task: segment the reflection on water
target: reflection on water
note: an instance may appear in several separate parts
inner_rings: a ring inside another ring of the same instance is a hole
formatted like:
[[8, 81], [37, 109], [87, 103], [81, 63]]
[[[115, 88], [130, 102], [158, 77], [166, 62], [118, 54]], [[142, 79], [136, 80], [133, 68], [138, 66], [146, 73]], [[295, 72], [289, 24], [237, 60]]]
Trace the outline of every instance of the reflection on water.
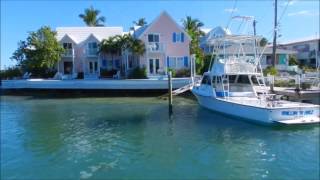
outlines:
[[169, 116], [167, 102], [154, 98], [88, 98], [66, 99], [38, 99], [19, 97], [9, 97], [3, 96], [1, 100], [1, 178], [19, 178], [34, 179], [63, 178], [119, 178], [128, 179], [132, 178], [145, 179], [156, 178], [165, 179], [172, 178], [183, 179], [187, 178], [200, 179], [206, 178], [231, 179], [245, 178], [256, 179], [266, 178], [273, 179], [299, 179], [304, 178], [316, 180], [319, 176], [319, 125], [292, 127], [273, 127], [263, 126], [246, 122], [209, 111], [198, 106], [195, 101], [183, 98], [174, 98], [173, 114]]

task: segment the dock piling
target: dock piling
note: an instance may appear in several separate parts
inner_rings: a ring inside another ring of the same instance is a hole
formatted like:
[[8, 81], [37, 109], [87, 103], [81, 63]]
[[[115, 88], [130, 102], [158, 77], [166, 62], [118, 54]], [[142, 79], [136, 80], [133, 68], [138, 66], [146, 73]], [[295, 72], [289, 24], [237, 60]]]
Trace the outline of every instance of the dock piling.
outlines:
[[172, 112], [172, 73], [173, 72], [169, 71], [168, 76], [168, 92], [169, 90], [168, 94], [169, 98], [168, 97], [169, 101], [169, 114], [173, 113]]

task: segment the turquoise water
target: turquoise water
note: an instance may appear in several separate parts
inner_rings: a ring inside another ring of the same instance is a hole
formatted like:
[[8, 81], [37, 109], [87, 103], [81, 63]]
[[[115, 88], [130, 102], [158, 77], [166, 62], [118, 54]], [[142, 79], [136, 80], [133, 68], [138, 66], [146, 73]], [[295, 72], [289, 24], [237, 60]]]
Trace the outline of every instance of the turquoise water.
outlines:
[[214, 113], [198, 106], [195, 100], [183, 98], [174, 98], [173, 116], [169, 116], [167, 102], [156, 98], [92, 98], [50, 99], [26, 97], [1, 96], [1, 179], [84, 179], [89, 178], [132, 179], [203, 179], [207, 178], [216, 179], [319, 179], [319, 125], [291, 127], [270, 127], [253, 124]]

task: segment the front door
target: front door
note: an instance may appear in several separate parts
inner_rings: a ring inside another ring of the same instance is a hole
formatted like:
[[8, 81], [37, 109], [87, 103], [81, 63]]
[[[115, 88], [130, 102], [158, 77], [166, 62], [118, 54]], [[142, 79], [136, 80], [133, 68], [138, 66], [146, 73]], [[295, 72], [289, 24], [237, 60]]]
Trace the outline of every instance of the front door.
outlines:
[[64, 62], [63, 66], [64, 64], [64, 74], [71, 74], [72, 72], [73, 67], [72, 62]]
[[159, 73], [159, 71], [158, 73], [160, 67], [159, 60], [160, 59], [149, 59], [149, 74], [151, 75], [155, 75]]
[[98, 65], [97, 61], [89, 61], [89, 74], [97, 74], [98, 72]]

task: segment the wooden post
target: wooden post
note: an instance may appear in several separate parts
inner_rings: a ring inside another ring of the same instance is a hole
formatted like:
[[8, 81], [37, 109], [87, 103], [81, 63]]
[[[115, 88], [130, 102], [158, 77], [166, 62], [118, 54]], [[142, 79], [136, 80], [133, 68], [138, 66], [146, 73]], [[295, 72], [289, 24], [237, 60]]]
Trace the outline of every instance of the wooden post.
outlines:
[[300, 91], [300, 84], [301, 80], [300, 79], [300, 75], [297, 74], [295, 78], [296, 91]]
[[273, 92], [274, 90], [274, 76], [273, 75], [269, 75], [270, 91]]
[[169, 101], [169, 114], [173, 113], [172, 112], [172, 73], [173, 72], [169, 71], [168, 76], [168, 87], [169, 95], [168, 93], [169, 99], [168, 97]]

